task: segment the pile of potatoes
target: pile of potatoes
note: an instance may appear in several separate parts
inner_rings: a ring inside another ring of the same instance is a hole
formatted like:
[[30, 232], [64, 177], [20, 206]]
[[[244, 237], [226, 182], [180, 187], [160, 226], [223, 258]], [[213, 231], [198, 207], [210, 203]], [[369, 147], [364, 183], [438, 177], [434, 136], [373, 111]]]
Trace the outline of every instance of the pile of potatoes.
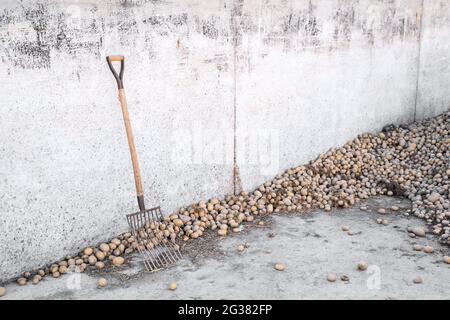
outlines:
[[243, 222], [253, 222], [256, 216], [282, 212], [300, 212], [315, 208], [319, 208], [328, 212], [335, 208], [348, 208], [369, 197], [378, 195], [401, 196], [409, 198], [414, 205], [405, 215], [412, 214], [427, 221], [442, 243], [450, 244], [450, 204], [449, 200], [450, 170], [450, 111], [435, 118], [406, 126], [387, 126], [378, 134], [362, 134], [342, 147], [329, 150], [307, 165], [292, 168], [263, 184], [253, 192], [242, 192], [237, 195], [229, 195], [222, 199], [215, 198], [180, 208], [162, 221], [148, 224], [135, 235], [128, 232], [122, 234], [108, 243], [86, 248], [76, 256], [70, 256], [59, 262], [32, 273], [26, 272], [17, 282], [22, 285], [30, 281], [35, 284], [50, 275], [56, 278], [70, 270], [83, 273], [87, 268], [103, 269], [106, 263], [119, 266], [125, 263], [124, 257], [132, 253], [146, 248], [150, 249], [163, 242], [169, 242], [186, 241], [201, 237], [207, 229], [214, 230], [219, 236], [240, 232]]

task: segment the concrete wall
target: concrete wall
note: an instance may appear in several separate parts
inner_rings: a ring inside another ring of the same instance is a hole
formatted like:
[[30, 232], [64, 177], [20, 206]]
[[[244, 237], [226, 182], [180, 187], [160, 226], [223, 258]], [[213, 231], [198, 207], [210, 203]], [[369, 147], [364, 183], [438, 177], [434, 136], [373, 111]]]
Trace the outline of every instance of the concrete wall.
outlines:
[[418, 119], [437, 115], [448, 109], [450, 105], [450, 6], [450, 2], [446, 0], [424, 0], [424, 7], [421, 46], [421, 52], [420, 69], [418, 81], [417, 116]]
[[[378, 130], [386, 123], [411, 122], [417, 114], [423, 117], [448, 109], [446, 90], [449, 53], [443, 41], [449, 37], [449, 30], [444, 28], [450, 7], [443, 1], [399, 0], [313, 0], [309, 1], [253, 0], [170, 1], [128, 0], [6, 1], [0, 3], [0, 95], [3, 107], [0, 121], [0, 281], [14, 276], [25, 269], [34, 268], [112, 236], [126, 228], [124, 214], [136, 210], [131, 166], [114, 81], [104, 61], [106, 54], [121, 53], [127, 56], [125, 82], [148, 206], [161, 205], [165, 213], [197, 201], [255, 187], [285, 169], [305, 162], [361, 132]], [[423, 4], [425, 17], [421, 20]]]

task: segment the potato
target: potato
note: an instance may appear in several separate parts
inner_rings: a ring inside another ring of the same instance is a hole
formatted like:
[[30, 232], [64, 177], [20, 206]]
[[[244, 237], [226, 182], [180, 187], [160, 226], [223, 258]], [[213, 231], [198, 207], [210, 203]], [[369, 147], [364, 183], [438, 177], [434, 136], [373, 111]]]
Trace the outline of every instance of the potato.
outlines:
[[176, 282], [173, 282], [169, 284], [169, 289], [173, 291], [175, 291], [177, 289], [177, 285]]
[[42, 279], [43, 278], [39, 275], [35, 275], [32, 279], [32, 284], [35, 285], [39, 283]]
[[67, 273], [68, 269], [66, 266], [61, 266], [59, 267], [59, 271], [62, 275], [63, 274]]
[[52, 272], [52, 276], [55, 278], [59, 278], [60, 277], [60, 273], [58, 271], [53, 273]]
[[114, 257], [112, 261], [113, 265], [118, 266], [122, 265], [125, 261], [126, 260], [122, 257]]
[[328, 274], [327, 279], [329, 282], [334, 282], [338, 279], [337, 278], [336, 274], [332, 273], [329, 273], [331, 274]]
[[0, 297], [3, 297], [6, 293], [6, 288], [2, 287], [0, 287]]
[[219, 235], [222, 236], [226, 236], [227, 234], [227, 230], [225, 229], [219, 229], [218, 232]]
[[90, 265], [94, 265], [97, 261], [97, 260], [96, 256], [92, 255], [90, 257], [89, 255], [88, 261]]
[[19, 278], [17, 281], [18, 284], [22, 286], [26, 285], [27, 283], [27, 279], [22, 277], [23, 278]]
[[105, 266], [104, 262], [100, 261], [99, 261], [95, 263], [95, 267], [100, 270], [104, 268]]
[[93, 249], [89, 247], [85, 248], [83, 251], [84, 255], [88, 256], [92, 255], [93, 251]]
[[276, 269], [274, 270], [280, 271], [284, 271], [285, 269], [285, 265], [280, 263], [276, 263], [278, 264], [275, 264], [274, 268]]
[[121, 242], [119, 239], [115, 238], [116, 239], [111, 240], [111, 243], [116, 244], [114, 245], [118, 246], [122, 243]]
[[100, 278], [97, 283], [99, 288], [103, 288], [107, 286], [108, 285], [108, 281], [104, 278]]
[[108, 253], [110, 250], [110, 248], [108, 244], [104, 243], [102, 243], [99, 247], [101, 251], [105, 252], [103, 253]]
[[368, 263], [364, 261], [360, 262], [359, 262], [357, 266], [358, 270], [363, 271], [367, 270], [368, 266]]
[[95, 253], [95, 257], [100, 261], [103, 261], [104, 260], [106, 255], [105, 254], [103, 251], [98, 251]]
[[425, 246], [423, 250], [425, 253], [429, 253], [429, 254], [434, 252], [434, 251], [433, 247], [429, 246]]

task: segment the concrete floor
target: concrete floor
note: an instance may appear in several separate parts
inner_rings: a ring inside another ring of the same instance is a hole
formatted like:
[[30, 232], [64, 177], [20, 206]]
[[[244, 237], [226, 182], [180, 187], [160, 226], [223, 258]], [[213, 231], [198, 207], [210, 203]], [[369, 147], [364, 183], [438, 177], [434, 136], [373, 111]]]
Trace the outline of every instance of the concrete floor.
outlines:
[[[303, 215], [279, 215], [266, 218], [265, 225], [247, 224], [242, 232], [222, 239], [210, 235], [190, 243], [184, 250], [184, 259], [171, 268], [152, 274], [143, 274], [139, 263], [133, 260], [127, 268], [102, 274], [110, 283], [106, 289], [96, 289], [96, 282], [99, 276], [95, 273], [66, 275], [59, 279], [47, 279], [35, 286], [20, 287], [14, 283], [7, 285], [7, 295], [1, 299], [423, 299], [450, 299], [450, 265], [443, 263], [443, 255], [450, 255], [450, 248], [438, 245], [435, 236], [429, 235], [425, 238], [411, 239], [406, 232], [407, 227], [425, 226], [422, 220], [402, 216], [403, 210], [395, 214], [391, 213], [382, 216], [376, 212], [378, 208], [398, 205], [403, 209], [409, 206], [408, 201], [391, 198], [375, 198], [366, 203], [369, 208], [368, 213], [357, 208], [335, 211], [331, 214], [313, 212]], [[432, 254], [414, 251], [412, 247], [414, 243], [433, 246], [435, 250]], [[369, 262], [369, 269], [365, 272], [357, 271], [357, 263], [362, 260]], [[327, 273], [337, 273], [338, 279], [335, 283], [327, 282]], [[240, 254], [235, 247], [248, 242], [250, 247]], [[274, 270], [275, 263], [283, 263], [287, 268], [282, 272]], [[177, 282], [178, 289], [174, 292], [167, 289], [169, 282]], [[376, 223], [376, 219], [380, 217], [389, 221], [387, 227]], [[354, 234], [350, 236], [341, 230], [344, 225], [349, 226]], [[414, 284], [413, 279], [417, 276], [423, 277], [423, 284]], [[349, 282], [340, 281], [342, 275], [349, 276]]]

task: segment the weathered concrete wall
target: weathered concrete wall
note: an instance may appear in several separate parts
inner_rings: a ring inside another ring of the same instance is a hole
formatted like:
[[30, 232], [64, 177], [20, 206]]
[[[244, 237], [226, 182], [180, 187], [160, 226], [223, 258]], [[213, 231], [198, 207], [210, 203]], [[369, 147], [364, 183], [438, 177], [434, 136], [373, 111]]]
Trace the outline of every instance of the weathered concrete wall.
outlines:
[[418, 80], [417, 119], [438, 115], [448, 109], [450, 105], [450, 2], [446, 0], [424, 0], [423, 26], [422, 27], [421, 48], [420, 71]]
[[[286, 168], [305, 162], [331, 147], [338, 145], [362, 131], [377, 130], [387, 123], [409, 122], [414, 119], [416, 99], [420, 116], [432, 115], [445, 107], [445, 79], [435, 61], [433, 46], [439, 44], [441, 60], [449, 56], [439, 39], [448, 39], [448, 31], [435, 27], [447, 21], [435, 13], [438, 1], [426, 1], [425, 19], [421, 24], [422, 0], [313, 0], [309, 1], [253, 0], [176, 1], [124, 0], [11, 1], [0, 3], [0, 95], [3, 107], [0, 122], [0, 281], [14, 276], [20, 271], [37, 267], [83, 247], [110, 237], [126, 228], [124, 214], [136, 209], [132, 173], [119, 105], [115, 96], [115, 84], [104, 59], [107, 54], [122, 53], [127, 56], [125, 82], [148, 206], [160, 204], [165, 212], [196, 201], [254, 187]], [[441, 102], [435, 111], [423, 107]], [[420, 60], [424, 70], [418, 70]]]
[[[421, 4], [421, 0], [385, 1], [374, 1], [370, 0], [350, 1], [319, 0], [315, 1], [292, 1], [287, 5], [280, 1], [255, 1], [244, 1], [239, 26], [243, 30], [237, 48], [237, 113], [238, 129], [252, 127], [272, 130], [274, 147], [279, 150], [279, 166], [284, 169], [309, 161], [330, 147], [342, 144], [359, 133], [381, 128], [387, 123], [409, 122], [413, 120], [415, 101]], [[263, 180], [264, 173], [259, 165], [251, 166], [247, 165], [240, 169], [244, 190]], [[238, 145], [244, 143], [245, 134], [242, 139], [238, 136]]]

